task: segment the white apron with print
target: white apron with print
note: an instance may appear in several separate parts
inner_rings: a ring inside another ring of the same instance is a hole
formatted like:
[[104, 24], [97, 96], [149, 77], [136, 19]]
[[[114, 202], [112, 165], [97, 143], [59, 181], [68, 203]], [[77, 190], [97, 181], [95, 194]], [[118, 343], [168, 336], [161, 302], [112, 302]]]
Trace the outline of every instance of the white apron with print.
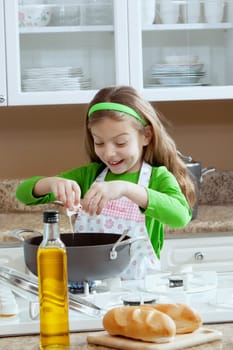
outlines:
[[[75, 227], [75, 232], [81, 233], [84, 232], [117, 233], [122, 234], [125, 229], [129, 230], [128, 235], [132, 237], [144, 236], [145, 238], [132, 243], [130, 249], [130, 263], [120, 276], [123, 280], [138, 279], [142, 279], [146, 274], [155, 273], [156, 271], [160, 271], [160, 263], [154, 251], [149, 238], [148, 235], [145, 223], [145, 215], [142, 214], [137, 204], [125, 197], [120, 197], [122, 198], [108, 201], [102, 211], [100, 215], [91, 216], [84, 212], [76, 218]], [[152, 169], [150, 165], [144, 162], [141, 169], [138, 184], [145, 187], [148, 187]], [[102, 182], [104, 180], [109, 168], [105, 168], [101, 174], [96, 179], [97, 182]]]

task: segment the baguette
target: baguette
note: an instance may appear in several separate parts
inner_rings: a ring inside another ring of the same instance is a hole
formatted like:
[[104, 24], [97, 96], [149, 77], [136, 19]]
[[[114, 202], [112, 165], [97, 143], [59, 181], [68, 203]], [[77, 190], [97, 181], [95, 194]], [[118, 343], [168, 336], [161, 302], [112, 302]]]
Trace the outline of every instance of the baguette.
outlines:
[[109, 334], [114, 335], [118, 335], [123, 336], [129, 338], [141, 340], [149, 342], [155, 342], [160, 343], [172, 341], [176, 333], [176, 327], [174, 322], [168, 315], [150, 307], [145, 307], [138, 306], [126, 306], [116, 307], [110, 310], [104, 315], [103, 320], [103, 325], [105, 329]]
[[191, 333], [192, 332], [199, 328], [202, 324], [202, 319], [200, 314], [195, 310], [191, 307], [185, 304], [155, 304], [149, 306], [152, 307], [157, 310], [164, 313], [170, 317], [172, 318], [176, 325], [176, 333], [179, 334]]

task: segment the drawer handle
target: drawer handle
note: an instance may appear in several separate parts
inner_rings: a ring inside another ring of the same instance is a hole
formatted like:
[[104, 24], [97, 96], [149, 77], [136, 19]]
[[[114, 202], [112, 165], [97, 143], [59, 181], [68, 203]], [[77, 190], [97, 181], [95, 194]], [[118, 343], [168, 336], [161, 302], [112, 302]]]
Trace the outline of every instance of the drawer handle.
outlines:
[[5, 97], [2, 95], [0, 95], [0, 103], [4, 103], [5, 101]]
[[202, 261], [204, 258], [204, 254], [201, 252], [196, 252], [194, 255], [195, 260], [200, 261]]

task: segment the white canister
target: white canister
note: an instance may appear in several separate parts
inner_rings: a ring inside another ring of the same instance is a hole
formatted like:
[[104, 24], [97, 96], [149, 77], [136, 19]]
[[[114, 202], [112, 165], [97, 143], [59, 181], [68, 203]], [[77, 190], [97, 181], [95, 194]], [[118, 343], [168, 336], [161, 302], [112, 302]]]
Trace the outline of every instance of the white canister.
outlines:
[[186, 4], [184, 18], [186, 23], [197, 23], [199, 22], [200, 12], [200, 0], [186, 0]]
[[204, 8], [205, 18], [207, 23], [217, 23], [222, 22], [223, 18], [224, 8], [224, 0], [205, 0], [204, 3]]
[[142, 25], [149, 25], [153, 24], [155, 18], [156, 8], [156, 0], [141, 0], [141, 15]]
[[179, 3], [178, 1], [170, 0], [160, 0], [160, 14], [161, 22], [165, 24], [174, 24], [178, 22], [179, 16]]

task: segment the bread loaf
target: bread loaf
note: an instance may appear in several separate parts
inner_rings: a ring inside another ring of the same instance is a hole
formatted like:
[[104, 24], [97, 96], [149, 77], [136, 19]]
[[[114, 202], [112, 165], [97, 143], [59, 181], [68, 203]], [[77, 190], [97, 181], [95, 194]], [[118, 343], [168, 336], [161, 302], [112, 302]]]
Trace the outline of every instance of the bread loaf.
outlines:
[[149, 306], [152, 307], [157, 310], [164, 313], [170, 317], [172, 318], [176, 325], [176, 333], [179, 334], [191, 333], [192, 332], [199, 328], [202, 324], [202, 319], [200, 314], [191, 307], [185, 304], [155, 304]]
[[159, 343], [171, 341], [174, 337], [176, 333], [176, 327], [174, 321], [167, 315], [149, 306], [144, 308], [140, 306], [126, 306], [116, 307], [110, 310], [104, 315], [103, 320], [103, 325], [105, 329], [109, 334], [114, 335], [119, 335], [130, 338], [137, 339], [150, 342], [155, 342]]

